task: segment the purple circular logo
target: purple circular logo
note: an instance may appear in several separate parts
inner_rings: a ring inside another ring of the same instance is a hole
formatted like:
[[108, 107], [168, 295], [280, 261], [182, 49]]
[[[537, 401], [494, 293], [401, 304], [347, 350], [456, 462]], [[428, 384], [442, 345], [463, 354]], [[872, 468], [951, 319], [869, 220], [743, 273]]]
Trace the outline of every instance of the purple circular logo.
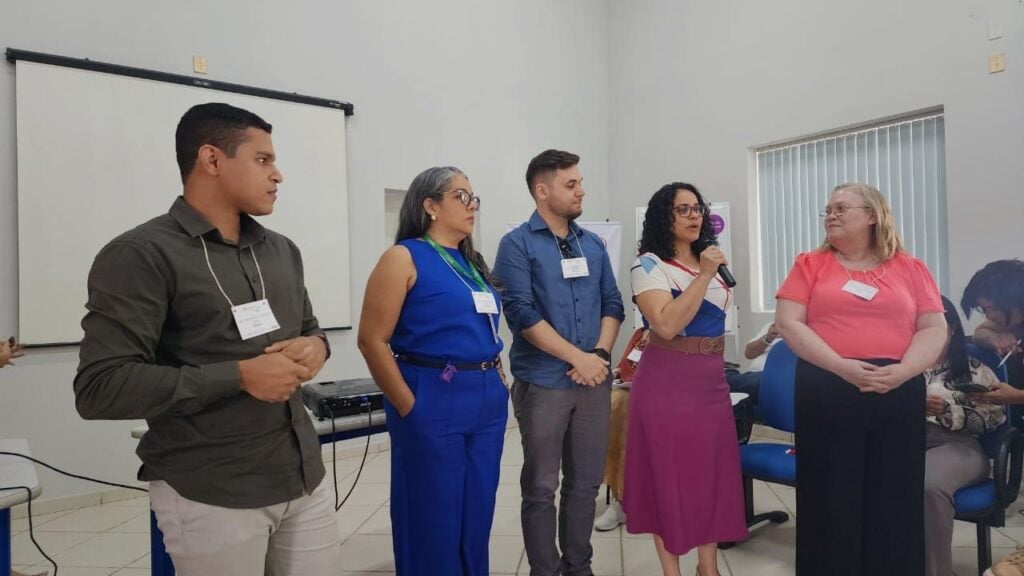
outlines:
[[715, 235], [720, 235], [723, 231], [725, 227], [725, 223], [724, 219], [720, 216], [716, 214], [710, 214], [710, 220], [712, 224]]

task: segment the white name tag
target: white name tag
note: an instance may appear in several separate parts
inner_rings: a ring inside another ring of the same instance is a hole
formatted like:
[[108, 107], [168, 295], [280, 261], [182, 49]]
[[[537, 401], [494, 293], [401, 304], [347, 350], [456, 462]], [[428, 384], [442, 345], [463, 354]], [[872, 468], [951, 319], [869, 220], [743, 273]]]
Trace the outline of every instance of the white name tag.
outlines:
[[260, 300], [232, 307], [232, 313], [242, 339], [247, 340], [279, 329], [280, 327], [270, 307], [267, 299]]
[[564, 278], [568, 279], [589, 276], [589, 271], [586, 258], [584, 257], [577, 257], [579, 258], [562, 259], [561, 264]]
[[498, 314], [498, 307], [493, 293], [490, 292], [474, 291], [472, 293], [475, 307], [477, 312], [483, 314]]
[[642, 356], [643, 350], [634, 348], [627, 356], [627, 360], [635, 363], [639, 362]]
[[879, 291], [876, 287], [857, 281], [851, 279], [843, 286], [842, 290], [852, 294], [867, 301], [871, 301]]

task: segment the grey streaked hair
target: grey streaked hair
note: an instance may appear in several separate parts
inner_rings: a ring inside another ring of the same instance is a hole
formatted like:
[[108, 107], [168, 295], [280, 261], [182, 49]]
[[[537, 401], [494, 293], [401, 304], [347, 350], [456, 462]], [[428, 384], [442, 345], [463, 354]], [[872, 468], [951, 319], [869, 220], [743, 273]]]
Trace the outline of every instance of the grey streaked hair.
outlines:
[[[428, 168], [417, 175], [409, 186], [399, 213], [399, 224], [395, 239], [396, 244], [404, 240], [422, 237], [429, 229], [432, 221], [423, 206], [426, 199], [439, 201], [455, 177], [460, 176], [465, 177], [465, 173], [458, 168], [450, 166]], [[490, 276], [490, 270], [482, 256], [474, 249], [471, 236], [468, 236], [459, 243], [459, 250], [469, 263], [474, 265], [485, 279], [494, 284]]]

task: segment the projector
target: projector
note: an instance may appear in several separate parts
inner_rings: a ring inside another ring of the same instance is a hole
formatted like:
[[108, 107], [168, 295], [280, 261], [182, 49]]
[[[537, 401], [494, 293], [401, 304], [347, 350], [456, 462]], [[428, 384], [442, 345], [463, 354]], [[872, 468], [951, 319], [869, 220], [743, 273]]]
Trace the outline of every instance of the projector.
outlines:
[[383, 409], [383, 395], [373, 380], [368, 378], [345, 380], [303, 384], [301, 394], [304, 405], [320, 420], [363, 414], [370, 410], [377, 411]]

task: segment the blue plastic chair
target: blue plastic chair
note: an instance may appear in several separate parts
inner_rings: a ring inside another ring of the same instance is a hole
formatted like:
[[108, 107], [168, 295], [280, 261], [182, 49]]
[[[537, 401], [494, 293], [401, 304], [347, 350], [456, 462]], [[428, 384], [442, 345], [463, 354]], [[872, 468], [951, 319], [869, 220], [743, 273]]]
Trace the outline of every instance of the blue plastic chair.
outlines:
[[[978, 573], [982, 576], [992, 563], [991, 550], [991, 528], [1005, 526], [1005, 509], [1017, 499], [1021, 484], [1022, 468], [1022, 456], [1024, 452], [1024, 439], [1020, 430], [1010, 425], [1009, 419], [998, 428], [979, 437], [983, 449], [992, 460], [992, 478], [971, 486], [962, 488], [954, 494], [955, 519], [975, 523], [977, 531]], [[973, 344], [968, 344], [968, 354], [980, 360], [994, 371], [1001, 381], [1005, 382], [1007, 378], [1005, 367], [997, 367], [1001, 359], [990, 350], [980, 348]]]
[[[749, 529], [766, 521], [777, 524], [788, 521], [789, 513], [779, 510], [755, 514], [753, 506], [753, 481], [758, 480], [796, 487], [796, 458], [794, 445], [787, 443], [759, 443], [747, 443], [740, 447], [740, 452], [746, 521]], [[764, 424], [773, 428], [791, 433], [795, 431], [795, 374], [797, 357], [784, 341], [779, 341], [769, 352], [761, 378], [759, 396], [759, 410]], [[723, 543], [720, 548], [730, 548], [734, 543]]]

